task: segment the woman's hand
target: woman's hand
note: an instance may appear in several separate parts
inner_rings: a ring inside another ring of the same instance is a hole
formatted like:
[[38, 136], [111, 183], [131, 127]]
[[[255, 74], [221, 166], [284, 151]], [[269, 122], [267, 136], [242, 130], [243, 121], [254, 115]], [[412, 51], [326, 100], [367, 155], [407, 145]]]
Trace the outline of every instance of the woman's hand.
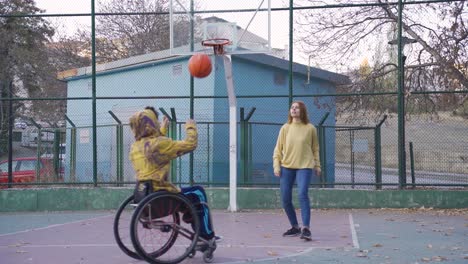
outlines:
[[321, 175], [321, 168], [315, 168], [315, 172], [318, 177], [322, 176]]
[[276, 172], [275, 170], [274, 174], [276, 177], [280, 177], [280, 172]]

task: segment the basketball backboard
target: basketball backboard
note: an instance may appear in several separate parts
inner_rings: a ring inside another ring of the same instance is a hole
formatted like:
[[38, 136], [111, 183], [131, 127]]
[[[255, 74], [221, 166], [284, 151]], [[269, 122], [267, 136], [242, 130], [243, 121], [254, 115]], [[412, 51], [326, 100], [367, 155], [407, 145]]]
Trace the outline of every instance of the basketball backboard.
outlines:
[[228, 54], [259, 53], [268, 53], [271, 49], [271, 0], [250, 0], [246, 1], [226, 0], [170, 0], [170, 44], [171, 54], [176, 55], [185, 55], [203, 52], [213, 54], [213, 47], [206, 46], [202, 45], [202, 41], [212, 39], [228, 39], [230, 43], [224, 46], [224, 52]]

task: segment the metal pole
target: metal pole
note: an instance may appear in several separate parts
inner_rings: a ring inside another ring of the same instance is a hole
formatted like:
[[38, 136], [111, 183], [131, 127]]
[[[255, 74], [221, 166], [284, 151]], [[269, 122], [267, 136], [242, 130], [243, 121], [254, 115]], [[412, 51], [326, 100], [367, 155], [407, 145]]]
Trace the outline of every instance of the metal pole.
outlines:
[[230, 191], [229, 200], [229, 211], [233, 212], [237, 212], [237, 117], [236, 113], [237, 105], [237, 100], [235, 94], [233, 78], [232, 71], [232, 59], [230, 55], [223, 55], [226, 83], [229, 101], [229, 162], [229, 180]]
[[292, 101], [293, 93], [293, 0], [290, 0], [289, 13], [289, 97], [288, 110], [291, 105], [293, 100]]
[[[194, 120], [194, 77], [190, 75], [190, 118]], [[194, 180], [193, 182], [194, 174], [194, 153], [190, 151], [189, 158], [189, 166], [190, 184], [192, 187]], [[191, 21], [191, 41], [190, 43], [191, 47], [191, 51], [194, 51], [194, 22], [192, 18]], [[194, 6], [194, 1], [192, 0], [190, 2], [191, 15], [193, 18]]]
[[326, 187], [327, 179], [327, 167], [326, 162], [327, 164], [326, 157], [326, 144], [325, 135], [326, 130], [324, 126], [324, 123], [327, 119], [330, 113], [331, 112], [326, 112], [324, 116], [322, 117], [317, 126], [318, 127], [319, 147], [319, 153], [322, 171], [322, 175], [320, 177], [321, 187]]
[[95, 0], [91, 0], [91, 26], [92, 34], [91, 38], [92, 54], [92, 120], [93, 128], [92, 126], [93, 134], [93, 182], [95, 187], [97, 187], [97, 131], [96, 124], [97, 126], [96, 113], [96, 56], [96, 50], [95, 43], [96, 45], [95, 32]]
[[402, 15], [403, 5], [402, 0], [398, 0], [398, 67], [399, 70], [398, 75], [398, 136], [398, 148], [399, 170], [399, 187], [400, 189], [404, 187], [406, 183], [406, 163], [405, 140], [405, 101], [404, 94], [404, 66], [405, 58], [403, 53], [402, 32]]
[[72, 121], [66, 114], [65, 117], [66, 119], [72, 127], [70, 130], [70, 141], [69, 150], [67, 150], [69, 158], [70, 163], [70, 180], [71, 182], [75, 182], [76, 178], [75, 179], [76, 169], [76, 140], [77, 130], [76, 126]]
[[13, 170], [12, 165], [13, 155], [12, 157], [13, 151], [12, 141], [13, 129], [14, 120], [13, 111], [13, 99], [12, 101], [13, 95], [12, 86], [12, 82], [11, 82], [7, 85], [9, 85], [9, 111], [8, 109], [9, 113], [8, 115], [9, 117], [9, 121], [8, 130], [9, 131], [8, 142], [8, 188], [12, 188], [13, 177], [12, 172]]
[[117, 123], [116, 128], [116, 174], [117, 182], [119, 182], [116, 186], [121, 186], [120, 182], [123, 182], [123, 131], [123, 127], [122, 123], [118, 117], [110, 110], [108, 112], [113, 118]]
[[375, 161], [375, 165], [376, 189], [381, 189], [382, 187], [382, 171], [381, 150], [381, 126], [386, 119], [388, 115], [384, 115], [383, 119], [378, 123], [375, 129], [374, 140]]
[[411, 173], [412, 187], [413, 189], [416, 188], [415, 181], [415, 177], [414, 160], [414, 155], [413, 146], [413, 142], [409, 142], [410, 152], [410, 163]]

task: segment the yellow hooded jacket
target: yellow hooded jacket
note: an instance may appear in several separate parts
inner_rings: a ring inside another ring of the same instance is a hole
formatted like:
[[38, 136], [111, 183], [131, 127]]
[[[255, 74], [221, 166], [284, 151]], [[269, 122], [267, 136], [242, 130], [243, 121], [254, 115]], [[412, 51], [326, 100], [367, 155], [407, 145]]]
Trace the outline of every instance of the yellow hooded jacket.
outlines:
[[172, 192], [180, 192], [179, 188], [171, 183], [169, 178], [170, 166], [170, 161], [180, 156], [192, 151], [197, 148], [198, 136], [195, 124], [186, 125], [186, 136], [185, 140], [176, 141], [165, 136], [165, 128], [161, 129], [160, 124], [152, 110], [146, 109], [136, 113], [130, 118], [130, 126], [133, 132], [136, 141], [132, 144], [129, 156], [136, 174], [137, 181], [152, 180], [154, 190], [166, 190]]

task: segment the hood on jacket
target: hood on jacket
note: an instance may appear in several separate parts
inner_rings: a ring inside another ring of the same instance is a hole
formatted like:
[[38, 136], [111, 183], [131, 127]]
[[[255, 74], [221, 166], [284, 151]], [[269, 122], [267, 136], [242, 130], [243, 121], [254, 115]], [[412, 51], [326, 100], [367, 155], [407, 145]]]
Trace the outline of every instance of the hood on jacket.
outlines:
[[144, 110], [136, 113], [130, 117], [130, 126], [136, 140], [140, 140], [141, 138], [155, 136], [161, 136], [160, 128], [160, 124], [157, 118], [155, 113], [149, 109]]

